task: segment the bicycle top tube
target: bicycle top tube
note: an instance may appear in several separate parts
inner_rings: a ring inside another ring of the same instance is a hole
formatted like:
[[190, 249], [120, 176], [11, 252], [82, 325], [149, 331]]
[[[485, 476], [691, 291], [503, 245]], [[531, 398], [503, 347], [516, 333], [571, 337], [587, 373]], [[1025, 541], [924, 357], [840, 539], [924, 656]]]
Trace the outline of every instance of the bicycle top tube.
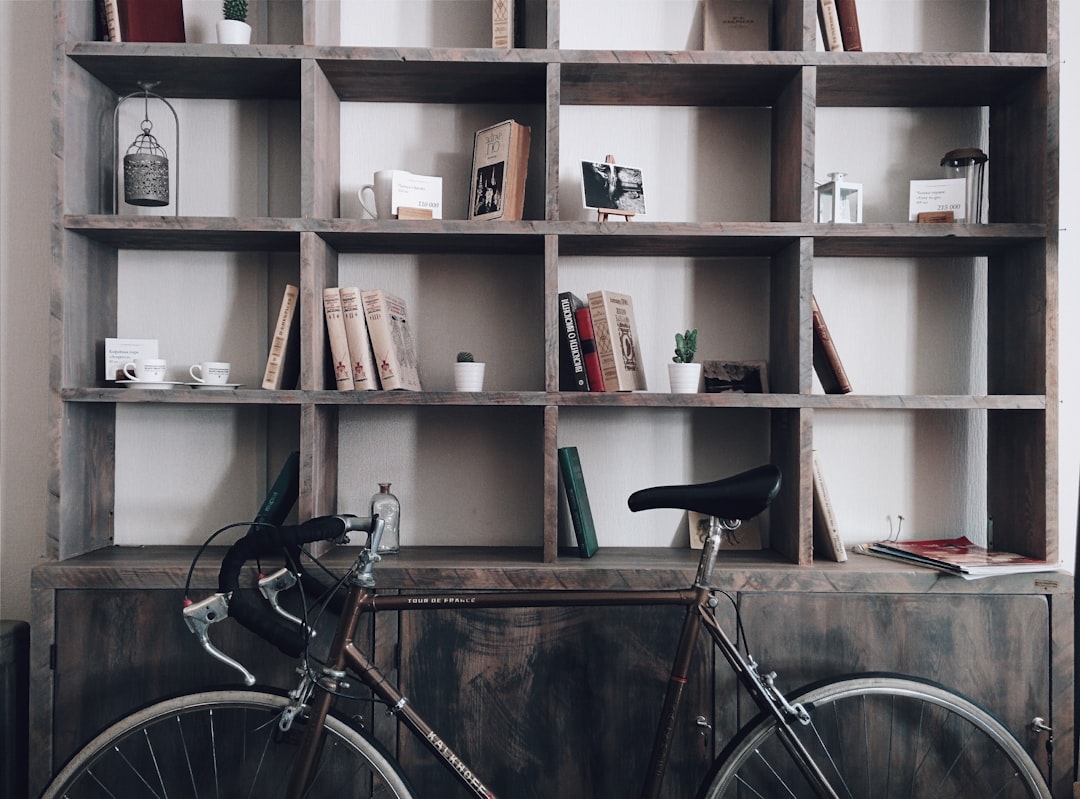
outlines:
[[782, 479], [780, 469], [774, 465], [767, 464], [723, 479], [707, 483], [661, 486], [643, 489], [633, 493], [628, 500], [629, 510], [636, 511], [648, 509], [668, 508], [694, 511], [725, 520], [746, 520], [763, 512], [778, 494]]

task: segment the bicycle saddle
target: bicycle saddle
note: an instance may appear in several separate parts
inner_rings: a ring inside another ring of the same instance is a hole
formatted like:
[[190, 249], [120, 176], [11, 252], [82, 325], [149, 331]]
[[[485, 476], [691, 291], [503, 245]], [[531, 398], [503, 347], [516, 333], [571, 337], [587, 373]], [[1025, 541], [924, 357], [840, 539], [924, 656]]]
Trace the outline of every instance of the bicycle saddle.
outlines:
[[649, 509], [670, 508], [694, 511], [727, 520], [743, 520], [751, 518], [764, 511], [778, 494], [782, 479], [781, 471], [774, 465], [768, 464], [725, 478], [707, 483], [651, 487], [634, 492], [628, 499], [629, 508], [633, 511]]

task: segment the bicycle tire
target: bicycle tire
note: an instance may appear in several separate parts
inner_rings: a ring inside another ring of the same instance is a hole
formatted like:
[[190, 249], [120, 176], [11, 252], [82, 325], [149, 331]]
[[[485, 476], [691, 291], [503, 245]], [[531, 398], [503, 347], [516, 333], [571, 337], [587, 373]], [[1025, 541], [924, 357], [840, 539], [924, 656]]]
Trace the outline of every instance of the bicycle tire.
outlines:
[[[75, 799], [165, 797], [228, 797], [232, 799], [285, 797], [288, 774], [303, 724], [299, 718], [288, 733], [281, 733], [276, 724], [290, 701], [288, 697], [257, 690], [213, 690], [161, 701], [128, 715], [104, 730], [73, 756], [42, 794], [42, 799]], [[326, 720], [326, 735], [314, 779], [305, 799], [413, 799], [415, 794], [393, 758], [367, 731], [332, 713]]]
[[[890, 674], [868, 674], [830, 680], [802, 690], [789, 702], [802, 704], [812, 717], [809, 725], [792, 722], [794, 730], [840, 797], [945, 797], [1050, 799], [1050, 793], [1035, 763], [1007, 728], [990, 713], [964, 697], [933, 682]], [[698, 793], [698, 799], [729, 799], [733, 797], [813, 797], [815, 793], [779, 740], [776, 720], [763, 714], [745, 726], [719, 756]]]

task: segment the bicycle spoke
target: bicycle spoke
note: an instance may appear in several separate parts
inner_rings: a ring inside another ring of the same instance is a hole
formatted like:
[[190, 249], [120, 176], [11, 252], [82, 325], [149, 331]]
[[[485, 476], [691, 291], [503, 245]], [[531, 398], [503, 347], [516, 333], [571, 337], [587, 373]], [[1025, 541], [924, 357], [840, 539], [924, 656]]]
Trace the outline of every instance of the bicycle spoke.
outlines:
[[181, 717], [178, 714], [175, 718], [180, 742], [180, 749], [183, 754], [186, 768], [189, 776], [192, 794], [192, 799], [198, 799], [199, 793], [189, 749], [184, 733]]

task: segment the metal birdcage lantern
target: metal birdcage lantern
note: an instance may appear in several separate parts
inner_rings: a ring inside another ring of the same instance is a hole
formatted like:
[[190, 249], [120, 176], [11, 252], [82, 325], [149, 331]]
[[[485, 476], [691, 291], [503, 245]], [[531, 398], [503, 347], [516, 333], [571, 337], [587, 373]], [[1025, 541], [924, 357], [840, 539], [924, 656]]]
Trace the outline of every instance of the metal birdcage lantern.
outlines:
[[863, 212], [863, 184], [851, 183], [843, 180], [845, 172], [834, 172], [829, 174], [830, 180], [816, 187], [817, 203], [816, 221], [822, 223], [861, 223]]
[[[160, 101], [172, 112], [175, 127], [177, 159], [176, 176], [176, 189], [174, 199], [174, 214], [179, 215], [179, 128], [177, 115], [171, 104], [163, 97], [149, 90], [157, 84], [141, 82], [142, 91], [130, 94], [119, 100], [114, 112], [114, 152], [119, 154], [119, 118], [121, 106], [129, 99], [142, 97], [144, 104], [143, 120], [140, 124], [140, 132], [126, 150], [122, 160], [124, 183], [124, 200], [126, 204], [144, 207], [163, 207], [170, 204], [170, 166], [167, 152], [152, 133], [153, 124], [149, 117], [149, 105], [151, 98]], [[114, 198], [115, 212], [119, 213], [119, 167], [116, 173]]]

